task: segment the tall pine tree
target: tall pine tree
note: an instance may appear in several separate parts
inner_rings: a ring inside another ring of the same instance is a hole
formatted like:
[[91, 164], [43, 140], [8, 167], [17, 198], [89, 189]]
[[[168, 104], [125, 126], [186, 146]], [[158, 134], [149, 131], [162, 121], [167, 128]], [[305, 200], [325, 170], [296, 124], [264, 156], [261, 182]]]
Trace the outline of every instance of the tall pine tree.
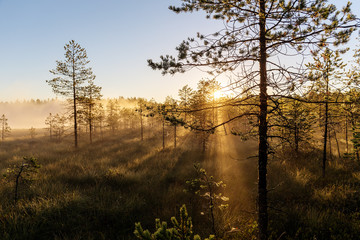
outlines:
[[51, 86], [54, 93], [62, 95], [68, 97], [71, 102], [72, 107], [73, 111], [74, 129], [74, 143], [76, 148], [78, 145], [78, 109], [78, 100], [82, 97], [81, 92], [83, 84], [88, 80], [94, 78], [93, 73], [91, 68], [87, 66], [89, 62], [86, 50], [73, 40], [72, 40], [64, 46], [65, 54], [65, 61], [56, 61], [56, 68], [49, 71], [57, 77], [46, 81]]
[[328, 4], [326, 0], [249, 0], [245, 1], [233, 0], [222, 1], [214, 0], [182, 0], [182, 6], [169, 8], [177, 13], [184, 12], [205, 11], [207, 18], [219, 19], [224, 21], [224, 28], [210, 35], [198, 34], [197, 38], [189, 38], [181, 43], [177, 48], [177, 57], [167, 55], [162, 57], [160, 62], [147, 61], [153, 69], [161, 69], [163, 74], [174, 74], [180, 72], [184, 72], [196, 67], [205, 68], [209, 73], [214, 75], [239, 70], [237, 86], [242, 86], [243, 92], [254, 96], [258, 103], [258, 134], [259, 138], [258, 159], [258, 208], [259, 240], [267, 239], [268, 214], [267, 193], [268, 131], [268, 101], [272, 99], [268, 92], [278, 95], [288, 94], [290, 88], [297, 84], [302, 75], [292, 66], [283, 66], [277, 59], [285, 59], [295, 55], [301, 55], [307, 52], [309, 48], [316, 48], [330, 43], [337, 45], [347, 42], [351, 34], [357, 25], [355, 17], [351, 12], [350, 3], [338, 11], [334, 4]]

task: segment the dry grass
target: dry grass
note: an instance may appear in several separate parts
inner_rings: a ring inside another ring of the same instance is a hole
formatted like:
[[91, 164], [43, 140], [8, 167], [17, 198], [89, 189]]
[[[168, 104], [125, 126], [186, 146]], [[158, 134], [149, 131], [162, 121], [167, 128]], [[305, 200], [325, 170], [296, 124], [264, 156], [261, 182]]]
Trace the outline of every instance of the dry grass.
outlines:
[[161, 147], [161, 138], [157, 134], [149, 135], [142, 143], [138, 138], [138, 131], [124, 130], [114, 136], [110, 134], [103, 140], [97, 140], [91, 145], [87, 144], [85, 138], [78, 149], [73, 148], [71, 139], [66, 139], [60, 143], [49, 141], [48, 137], [38, 137], [34, 140], [27, 139], [20, 136], [2, 143], [0, 147], [0, 169], [2, 173], [10, 166], [19, 162], [23, 156], [33, 156], [37, 158], [42, 166], [36, 180], [29, 189], [20, 192], [20, 201], [14, 206], [12, 199], [12, 185], [4, 182], [0, 185], [0, 193], [2, 197], [0, 201], [0, 231], [3, 239], [125, 239], [132, 238], [134, 223], [140, 220], [146, 226], [152, 226], [155, 217], [169, 218], [175, 214], [179, 206], [187, 201], [184, 191], [185, 180], [193, 176], [192, 167], [199, 157], [195, 138], [184, 133], [179, 137], [180, 141], [185, 141], [176, 149], [169, 145], [164, 151]]
[[[108, 133], [102, 140], [98, 136], [92, 145], [87, 144], [87, 137], [83, 133], [79, 149], [74, 149], [70, 136], [59, 143], [40, 135], [33, 140], [29, 139], [28, 130], [18, 131], [16, 136], [0, 144], [0, 168], [1, 174], [10, 166], [19, 162], [23, 156], [35, 156], [42, 166], [36, 180], [29, 189], [21, 189], [19, 202], [14, 205], [12, 185], [3, 181], [0, 186], [0, 239], [133, 239], [134, 223], [140, 221], [144, 228], [154, 229], [154, 219], [168, 220], [177, 213], [180, 206], [185, 203], [193, 220], [195, 232], [207, 237], [211, 230], [208, 216], [199, 214], [206, 208], [206, 202], [193, 195], [182, 192], [186, 187], [185, 181], [197, 177], [193, 164], [198, 162], [212, 175], [218, 180], [223, 180], [227, 185], [224, 191], [225, 196], [230, 197], [230, 207], [222, 213], [218, 212], [216, 221], [219, 231], [225, 233], [226, 239], [255, 239], [256, 231], [256, 195], [257, 185], [256, 158], [247, 158], [256, 154], [256, 142], [252, 141], [242, 142], [234, 136], [226, 136], [220, 132], [210, 138], [207, 151], [202, 155], [200, 140], [193, 133], [180, 130], [177, 149], [173, 149], [171, 135], [167, 141], [167, 148], [162, 149], [161, 134], [157, 129], [146, 132], [146, 139], [140, 142], [138, 129], [120, 131], [115, 134]], [[278, 150], [269, 160], [269, 194], [271, 239], [299, 239], [357, 239], [360, 234], [360, 165], [350, 159], [333, 159], [328, 166], [326, 179], [321, 177], [321, 152], [314, 148], [304, 149], [298, 155], [287, 149]], [[234, 235], [225, 232], [233, 228], [238, 229]]]

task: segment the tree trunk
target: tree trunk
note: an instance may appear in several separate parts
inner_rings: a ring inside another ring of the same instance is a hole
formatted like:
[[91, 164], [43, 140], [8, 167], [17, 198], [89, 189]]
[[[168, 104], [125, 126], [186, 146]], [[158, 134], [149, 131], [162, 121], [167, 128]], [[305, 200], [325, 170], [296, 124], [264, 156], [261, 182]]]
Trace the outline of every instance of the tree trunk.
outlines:
[[143, 141], [143, 121], [142, 110], [140, 113], [140, 117], [141, 131], [141, 141]]
[[177, 138], [176, 140], [177, 136], [177, 127], [175, 123], [174, 128], [174, 148], [176, 148], [177, 144], [177, 140], [176, 142]]
[[265, 0], [260, 0], [260, 7], [259, 24], [260, 36], [259, 40], [260, 46], [260, 59], [259, 63], [260, 69], [260, 101], [259, 124], [259, 148], [258, 171], [258, 207], [259, 237], [260, 240], [265, 240], [268, 238], [267, 227], [268, 229], [267, 195], [267, 162], [268, 158], [267, 154], [268, 150], [267, 133], [267, 97], [267, 75], [266, 64], [267, 60], [266, 51], [266, 31], [265, 4]]
[[329, 148], [329, 156], [330, 154], [329, 160], [332, 160], [332, 152], [331, 137], [331, 129], [329, 128], [328, 136]]
[[295, 152], [298, 153], [299, 145], [299, 141], [298, 130], [297, 126], [295, 126], [294, 137], [295, 148]]
[[92, 99], [90, 99], [89, 112], [89, 133], [90, 143], [92, 143], [92, 132], [93, 128], [92, 123], [92, 107], [91, 103]]
[[163, 134], [162, 139], [162, 145], [164, 150], [165, 146], [165, 120], [163, 116], [162, 121], [162, 134], [163, 132], [162, 136]]
[[328, 103], [326, 99], [325, 106], [325, 116], [324, 133], [324, 137], [323, 152], [322, 169], [322, 173], [323, 177], [325, 177], [326, 161], [327, 160], [326, 157], [327, 142], [328, 124]]
[[[73, 100], [74, 118], [74, 132], [75, 148], [79, 147], [78, 146], [78, 137], [77, 120], [77, 114], [76, 97], [77, 99], [76, 92], [76, 87], [75, 70], [75, 61], [74, 57], [73, 58], [73, 74], [72, 78], [73, 82]], [[74, 49], [73, 51], [73, 56], [74, 56]]]
[[341, 157], [340, 148], [338, 140], [336, 135], [336, 131], [334, 129], [334, 137], [336, 142], [338, 154], [338, 158], [340, 159]]
[[348, 155], [348, 116], [346, 115], [345, 130], [346, 145], [346, 152]]

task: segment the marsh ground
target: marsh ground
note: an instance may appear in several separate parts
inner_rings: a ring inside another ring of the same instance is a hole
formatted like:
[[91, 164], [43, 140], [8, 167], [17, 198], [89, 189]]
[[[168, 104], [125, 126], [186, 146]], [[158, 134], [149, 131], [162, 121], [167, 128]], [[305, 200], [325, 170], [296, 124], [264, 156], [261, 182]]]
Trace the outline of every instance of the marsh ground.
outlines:
[[[180, 205], [186, 204], [194, 224], [194, 231], [204, 236], [211, 234], [210, 220], [206, 211], [206, 201], [190, 193], [183, 192], [187, 187], [186, 181], [198, 177], [193, 164], [198, 163], [215, 179], [224, 181], [227, 186], [222, 191], [225, 196], [229, 197], [229, 208], [216, 215], [217, 228], [226, 238], [245, 239], [256, 239], [256, 209], [257, 177], [256, 140], [241, 142], [239, 138], [219, 130], [209, 138], [206, 152], [202, 152], [199, 137], [196, 133], [181, 129], [178, 135], [178, 147], [174, 150], [171, 133], [166, 136], [167, 146], [163, 149], [160, 129], [153, 128], [145, 132], [145, 141], [140, 141], [138, 129], [121, 130], [115, 133], [108, 132], [103, 138], [97, 136], [93, 144], [89, 144], [85, 134], [81, 135], [81, 143], [79, 149], [74, 149], [70, 135], [60, 142], [50, 141], [43, 131], [33, 139], [29, 138], [28, 130], [14, 131], [12, 137], [0, 144], [0, 170], [3, 174], [7, 168], [20, 163], [23, 156], [35, 156], [42, 166], [30, 187], [20, 189], [20, 199], [15, 205], [13, 199], [13, 184], [2, 180], [0, 205], [1, 239], [133, 239], [134, 223], [141, 222], [144, 228], [153, 229], [155, 217], [169, 222], [170, 217], [177, 215]], [[360, 184], [360, 171], [359, 164], [350, 159], [338, 159], [334, 156], [328, 167], [328, 173], [325, 179], [321, 178], [321, 168], [319, 164], [321, 153], [317, 148], [309, 147], [297, 154], [284, 147], [271, 156], [269, 162], [269, 185], [270, 225], [273, 239], [317, 239], [356, 239], [359, 233], [360, 213], [360, 196], [358, 188]], [[238, 231], [233, 234], [227, 234], [233, 227]]]

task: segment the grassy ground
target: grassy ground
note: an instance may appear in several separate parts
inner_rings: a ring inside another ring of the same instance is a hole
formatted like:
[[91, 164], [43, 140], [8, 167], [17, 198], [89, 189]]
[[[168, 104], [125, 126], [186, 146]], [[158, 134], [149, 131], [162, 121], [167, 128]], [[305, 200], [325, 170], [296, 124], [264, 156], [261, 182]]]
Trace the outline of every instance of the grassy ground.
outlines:
[[[0, 239], [133, 239], [134, 223], [140, 221], [144, 228], [154, 229], [154, 219], [159, 218], [169, 222], [170, 217], [177, 215], [179, 207], [185, 203], [194, 222], [194, 232], [207, 236], [212, 232], [208, 211], [208, 202], [193, 194], [183, 192], [187, 187], [186, 181], [197, 177], [193, 164], [199, 163], [217, 180], [222, 180], [228, 185], [221, 192], [229, 198], [229, 209], [215, 213], [217, 232], [228, 239], [256, 239], [256, 217], [257, 167], [256, 150], [257, 146], [256, 141], [241, 142], [238, 138], [219, 131], [209, 139], [206, 152], [202, 154], [200, 141], [196, 134], [182, 130], [178, 133], [178, 147], [174, 150], [171, 131], [167, 139], [167, 147], [162, 149], [161, 131], [155, 128], [145, 132], [145, 140], [140, 142], [138, 130], [122, 130], [114, 134], [109, 133], [101, 140], [98, 136], [90, 146], [83, 133], [79, 149], [73, 149], [72, 138], [66, 138], [61, 143], [51, 141], [42, 132], [34, 139], [30, 139], [27, 130], [18, 131], [12, 138], [0, 144], [0, 170], [3, 174], [9, 166], [20, 163], [23, 156], [35, 156], [42, 166], [30, 188], [20, 188], [20, 199], [15, 205], [13, 199], [13, 184], [2, 180], [0, 189]], [[360, 192], [360, 164], [350, 159], [338, 159], [334, 157], [329, 163], [326, 179], [321, 177], [321, 153], [317, 148], [306, 147], [298, 155], [286, 148], [279, 149], [269, 158], [269, 194], [271, 239], [357, 239], [360, 233]], [[233, 227], [235, 233], [228, 233]]]
[[322, 151], [311, 147], [307, 147], [297, 154], [295, 152], [285, 148], [281, 150], [270, 160], [269, 173], [269, 184], [272, 188], [269, 193], [270, 203], [270, 223], [272, 234], [274, 239], [281, 235], [281, 239], [359, 239], [360, 233], [360, 193], [359, 189], [360, 183], [360, 164], [352, 159], [337, 158], [333, 155], [327, 166], [326, 175], [324, 179], [322, 176], [321, 164], [322, 158]]
[[107, 136], [106, 140], [94, 142], [91, 146], [82, 144], [76, 151], [72, 146], [70, 138], [60, 143], [52, 142], [43, 137], [33, 140], [27, 139], [2, 142], [0, 153], [0, 168], [3, 173], [8, 166], [21, 162], [22, 156], [33, 156], [37, 158], [42, 166], [36, 180], [29, 189], [20, 191], [20, 201], [14, 206], [12, 184], [3, 182], [0, 188], [1, 200], [0, 218], [1, 224], [0, 234], [3, 234], [3, 239], [126, 239], [132, 236], [135, 221], [141, 221], [149, 225], [153, 225], [154, 218], [160, 216], [168, 219], [175, 214], [178, 207], [185, 202], [183, 191], [186, 178], [191, 178], [193, 162], [197, 160], [196, 150], [186, 146], [193, 146], [191, 137], [181, 137], [181, 141], [187, 141], [175, 150], [170, 146], [162, 151], [161, 147], [160, 138], [154, 135], [140, 142], [135, 131], [122, 131], [113, 136]]

